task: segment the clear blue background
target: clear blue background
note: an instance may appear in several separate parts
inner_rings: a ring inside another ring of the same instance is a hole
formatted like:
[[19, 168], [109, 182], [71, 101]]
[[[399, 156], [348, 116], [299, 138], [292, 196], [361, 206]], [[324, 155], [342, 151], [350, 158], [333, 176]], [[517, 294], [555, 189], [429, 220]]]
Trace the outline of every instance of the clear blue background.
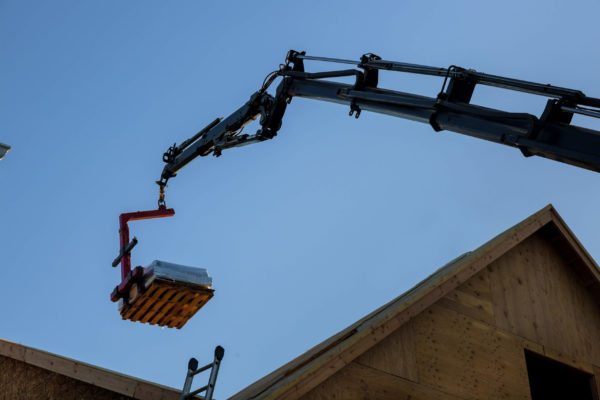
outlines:
[[[216, 117], [227, 115], [246, 101], [290, 49], [305, 50], [312, 55], [356, 59], [368, 51], [389, 59], [444, 67], [453, 64], [495, 74], [580, 89], [590, 96], [600, 97], [598, 1], [471, 1], [383, 2], [345, 1], [265, 2], [152, 1], [0, 1], [0, 140], [14, 147], [0, 164], [0, 247], [2, 274], [0, 337], [180, 389], [190, 356], [208, 362], [217, 343], [227, 348], [215, 395], [222, 400], [398, 295], [459, 254], [471, 250], [551, 201], [595, 259], [600, 256], [599, 227], [600, 174], [539, 158], [524, 158], [518, 150], [448, 132], [436, 133], [427, 125], [365, 112], [360, 119], [349, 118], [347, 107], [296, 98], [288, 109], [279, 137], [271, 141], [225, 152], [221, 158], [197, 159], [170, 182], [166, 203], [177, 211], [175, 218], [131, 223], [131, 231], [141, 240], [133, 255], [133, 263], [145, 265], [155, 259], [208, 268], [214, 279], [215, 297], [181, 331], [122, 321], [108, 294], [121, 278], [109, 265], [118, 252], [118, 215], [123, 212], [155, 208], [162, 153], [170, 144], [186, 139]], [[546, 100], [491, 88], [477, 88], [474, 103], [540, 115]], [[387, 72], [380, 80], [383, 87], [435, 96], [442, 80]], [[600, 130], [598, 121], [576, 117], [576, 122]], [[330, 66], [312, 62], [307, 68], [316, 72]]]

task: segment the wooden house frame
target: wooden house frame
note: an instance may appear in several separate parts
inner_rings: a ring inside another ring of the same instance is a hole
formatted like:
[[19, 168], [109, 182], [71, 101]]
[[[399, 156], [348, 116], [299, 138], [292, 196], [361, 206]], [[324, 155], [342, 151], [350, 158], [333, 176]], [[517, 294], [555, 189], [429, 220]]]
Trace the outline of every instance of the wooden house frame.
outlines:
[[233, 396], [231, 400], [284, 399], [431, 399], [450, 400], [473, 399], [534, 399], [534, 360], [540, 359], [542, 364], [565, 369], [582, 378], [591, 399], [598, 400], [600, 389], [600, 269], [553, 207], [549, 205], [475, 250], [459, 257], [437, 271], [412, 289]]

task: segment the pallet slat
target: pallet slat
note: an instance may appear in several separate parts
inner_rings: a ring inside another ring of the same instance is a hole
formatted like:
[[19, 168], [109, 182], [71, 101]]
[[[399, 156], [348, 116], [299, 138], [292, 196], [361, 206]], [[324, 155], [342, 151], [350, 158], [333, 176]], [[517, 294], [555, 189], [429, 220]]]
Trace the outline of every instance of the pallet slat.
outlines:
[[179, 329], [184, 326], [190, 318], [212, 298], [215, 290], [199, 285], [191, 285], [154, 278], [145, 283], [146, 289], [142, 294], [136, 286], [132, 287], [130, 294], [129, 304], [122, 303], [119, 309], [122, 319], [162, 326], [173, 327]]

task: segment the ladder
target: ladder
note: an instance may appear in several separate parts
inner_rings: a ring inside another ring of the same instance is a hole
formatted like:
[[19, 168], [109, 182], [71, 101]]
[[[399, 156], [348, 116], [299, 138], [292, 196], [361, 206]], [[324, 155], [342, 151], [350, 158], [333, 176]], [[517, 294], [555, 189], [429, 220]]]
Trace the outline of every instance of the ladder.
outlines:
[[[216, 346], [214, 353], [214, 361], [198, 369], [198, 360], [194, 358], [191, 358], [188, 363], [188, 369], [180, 400], [194, 399], [196, 395], [200, 394], [202, 392], [206, 391], [205, 396], [200, 398], [206, 400], [212, 400], [218, 372], [221, 361], [224, 355], [224, 348], [220, 346]], [[211, 368], [208, 384], [194, 391], [190, 392], [192, 383], [194, 376]]]

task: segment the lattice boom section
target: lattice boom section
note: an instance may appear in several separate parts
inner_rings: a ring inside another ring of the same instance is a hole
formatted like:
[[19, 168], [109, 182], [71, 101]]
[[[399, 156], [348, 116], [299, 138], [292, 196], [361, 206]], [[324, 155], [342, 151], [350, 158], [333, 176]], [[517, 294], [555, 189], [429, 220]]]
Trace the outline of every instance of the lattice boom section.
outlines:
[[199, 286], [192, 286], [159, 279], [154, 279], [144, 292], [140, 293], [135, 285], [131, 290], [129, 304], [121, 304], [119, 310], [123, 319], [167, 327], [180, 329], [202, 307], [212, 298], [214, 290]]

